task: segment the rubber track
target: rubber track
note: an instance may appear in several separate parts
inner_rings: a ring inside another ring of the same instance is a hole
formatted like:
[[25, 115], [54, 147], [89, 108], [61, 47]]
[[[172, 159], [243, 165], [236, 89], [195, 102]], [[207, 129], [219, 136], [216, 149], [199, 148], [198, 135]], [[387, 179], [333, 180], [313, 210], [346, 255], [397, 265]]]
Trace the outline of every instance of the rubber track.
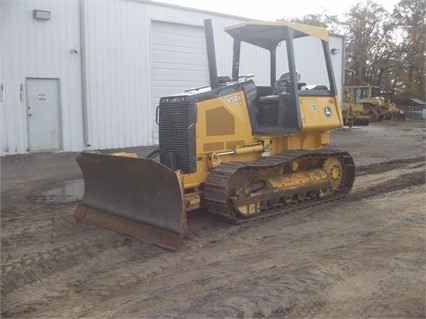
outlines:
[[[310, 207], [337, 200], [343, 197], [349, 192], [352, 187], [355, 176], [355, 167], [353, 159], [347, 152], [339, 150], [325, 149], [324, 150], [308, 151], [303, 150], [289, 151], [270, 157], [262, 158], [255, 162], [230, 162], [222, 164], [218, 167], [210, 171], [209, 177], [205, 183], [204, 188], [204, 198], [207, 204], [209, 212], [219, 218], [229, 222], [239, 224], [253, 221]], [[239, 170], [261, 170], [277, 166], [282, 166], [289, 167], [292, 161], [299, 158], [325, 159], [329, 157], [338, 157], [342, 160], [344, 167], [343, 185], [332, 194], [325, 197], [314, 200], [307, 200], [299, 202], [293, 202], [289, 204], [280, 203], [275, 205], [270, 205], [263, 209], [260, 214], [249, 217], [237, 216], [233, 210], [230, 197], [232, 176]]]

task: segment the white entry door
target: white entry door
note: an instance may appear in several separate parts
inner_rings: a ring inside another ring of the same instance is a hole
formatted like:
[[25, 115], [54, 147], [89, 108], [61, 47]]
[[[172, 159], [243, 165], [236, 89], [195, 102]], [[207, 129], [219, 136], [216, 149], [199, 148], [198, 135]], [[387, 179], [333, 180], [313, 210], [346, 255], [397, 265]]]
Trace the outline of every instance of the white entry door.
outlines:
[[59, 79], [27, 79], [26, 83], [27, 101], [28, 132], [29, 140], [29, 151], [35, 151], [58, 150], [61, 148], [60, 102], [59, 95]]

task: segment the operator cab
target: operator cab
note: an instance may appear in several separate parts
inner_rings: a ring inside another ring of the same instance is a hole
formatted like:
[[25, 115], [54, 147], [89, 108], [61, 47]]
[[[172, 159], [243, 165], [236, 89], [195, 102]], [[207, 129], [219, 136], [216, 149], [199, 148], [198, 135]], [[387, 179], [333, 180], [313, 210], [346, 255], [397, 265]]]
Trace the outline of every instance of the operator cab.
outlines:
[[[337, 92], [331, 64], [328, 41], [328, 34], [325, 29], [316, 27], [303, 25], [291, 22], [255, 22], [248, 22], [225, 28], [225, 30], [234, 40], [233, 48], [232, 81], [239, 81], [240, 55], [241, 43], [245, 42], [269, 51], [270, 59], [270, 86], [256, 86], [254, 82], [250, 80], [241, 83], [244, 89], [248, 106], [250, 119], [254, 134], [278, 135], [291, 133], [301, 130], [303, 126], [300, 108], [300, 97], [319, 96], [336, 96]], [[324, 86], [318, 86], [310, 87], [300, 81], [300, 75], [296, 70], [296, 60], [294, 52], [293, 40], [304, 36], [313, 36], [321, 41], [326, 64], [330, 87]], [[283, 74], [276, 81], [277, 63], [277, 48], [282, 42], [286, 43], [288, 72]]]

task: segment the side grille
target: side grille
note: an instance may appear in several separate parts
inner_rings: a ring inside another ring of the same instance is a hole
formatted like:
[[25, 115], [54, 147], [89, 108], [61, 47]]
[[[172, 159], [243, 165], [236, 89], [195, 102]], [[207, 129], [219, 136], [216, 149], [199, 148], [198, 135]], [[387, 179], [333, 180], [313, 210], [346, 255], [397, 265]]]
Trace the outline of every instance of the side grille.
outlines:
[[[173, 153], [176, 159], [177, 165], [177, 169], [181, 170], [185, 173], [192, 173], [196, 171], [196, 149], [195, 134], [196, 108], [194, 104], [160, 104], [159, 109], [159, 145], [160, 149], [164, 150], [168, 153]], [[160, 156], [160, 163], [165, 164], [167, 155], [163, 153]]]

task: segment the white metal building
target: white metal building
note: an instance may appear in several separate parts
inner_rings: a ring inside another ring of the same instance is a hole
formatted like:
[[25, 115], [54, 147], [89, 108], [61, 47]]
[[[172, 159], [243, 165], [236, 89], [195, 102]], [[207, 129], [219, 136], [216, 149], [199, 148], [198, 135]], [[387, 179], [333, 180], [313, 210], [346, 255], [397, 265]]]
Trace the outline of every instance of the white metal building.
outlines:
[[[107, 0], [103, 1], [87, 0], [2, 0], [0, 4], [0, 109], [1, 155], [41, 151], [78, 151], [86, 149], [106, 149], [157, 144], [158, 131], [155, 122], [155, 109], [161, 96], [173, 94], [190, 88], [209, 84], [208, 66], [203, 24], [206, 18], [212, 18], [219, 75], [231, 75], [232, 39], [222, 30], [226, 26], [244, 21], [244, 18], [142, 0]], [[267, 85], [269, 80], [268, 54], [253, 46], [248, 53], [242, 48], [243, 55], [240, 74], [255, 74], [256, 84]], [[307, 38], [295, 47], [297, 53], [305, 56], [304, 64], [296, 69], [302, 76], [301, 81], [314, 84], [324, 82], [325, 74], [313, 71], [324, 63], [311, 54], [312, 42]], [[341, 89], [344, 70], [344, 39], [340, 36], [331, 36], [330, 45], [337, 86]], [[286, 72], [285, 64], [278, 64], [278, 72]]]

